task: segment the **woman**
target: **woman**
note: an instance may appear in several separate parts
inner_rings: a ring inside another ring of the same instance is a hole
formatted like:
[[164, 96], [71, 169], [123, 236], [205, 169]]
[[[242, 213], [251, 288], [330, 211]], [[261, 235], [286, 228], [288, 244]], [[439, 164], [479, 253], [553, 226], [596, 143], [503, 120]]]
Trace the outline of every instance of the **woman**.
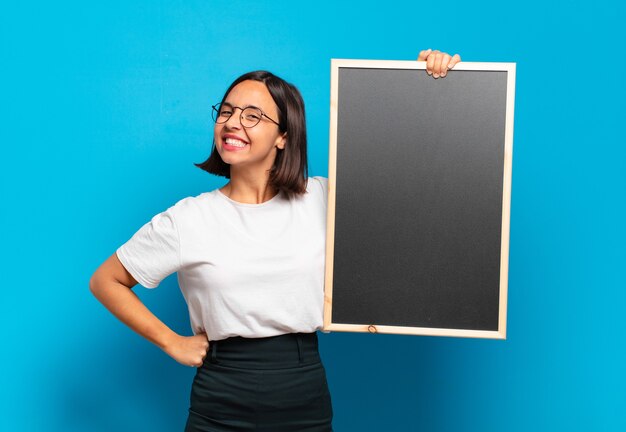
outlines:
[[[214, 106], [214, 148], [208, 160], [198, 166], [207, 171], [231, 179], [223, 188], [182, 200], [147, 223], [96, 271], [90, 282], [91, 291], [115, 316], [182, 364], [198, 368], [192, 387], [187, 431], [332, 431], [332, 408], [324, 368], [319, 358], [316, 331], [322, 328], [324, 255], [327, 183], [323, 178], [307, 178], [306, 131], [303, 101], [298, 90], [292, 85], [268, 72], [258, 71], [242, 75], [229, 87], [220, 103]], [[132, 287], [139, 283], [149, 288], [156, 287], [168, 274], [178, 272], [180, 286], [188, 305], [194, 336], [187, 337], [176, 334], [148, 310], [133, 292]], [[443, 77], [461, 58], [426, 49], [417, 59], [427, 61], [427, 72], [436, 78]]]

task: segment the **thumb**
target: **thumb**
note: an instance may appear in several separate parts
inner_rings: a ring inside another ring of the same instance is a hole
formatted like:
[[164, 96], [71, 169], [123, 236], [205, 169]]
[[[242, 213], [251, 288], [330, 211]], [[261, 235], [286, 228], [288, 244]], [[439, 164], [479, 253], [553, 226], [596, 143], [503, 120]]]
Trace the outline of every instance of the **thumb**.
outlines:
[[432, 51], [432, 49], [429, 49], [420, 51], [418, 56], [417, 61], [425, 61], [428, 56]]

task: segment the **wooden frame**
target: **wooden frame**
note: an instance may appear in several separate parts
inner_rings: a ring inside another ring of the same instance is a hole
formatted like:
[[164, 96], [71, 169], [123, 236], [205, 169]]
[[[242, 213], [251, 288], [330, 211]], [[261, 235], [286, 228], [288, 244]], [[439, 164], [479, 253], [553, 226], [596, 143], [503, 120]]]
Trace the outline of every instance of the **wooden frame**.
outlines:
[[333, 323], [333, 287], [335, 228], [335, 222], [337, 167], [337, 134], [339, 105], [339, 71], [343, 68], [378, 69], [408, 69], [425, 70], [426, 62], [406, 61], [345, 60], [334, 59], [331, 62], [331, 90], [329, 168], [329, 179], [325, 289], [324, 320], [324, 331], [335, 331], [385, 333], [415, 335], [445, 336], [506, 339], [507, 296], [510, 206], [511, 175], [512, 169], [514, 92], [515, 82], [515, 63], [478, 63], [462, 62], [457, 64], [451, 73], [462, 73], [462, 71], [503, 71], [507, 73], [506, 83], [506, 101], [503, 180], [500, 270], [498, 330], [487, 330], [394, 326], [371, 323]]

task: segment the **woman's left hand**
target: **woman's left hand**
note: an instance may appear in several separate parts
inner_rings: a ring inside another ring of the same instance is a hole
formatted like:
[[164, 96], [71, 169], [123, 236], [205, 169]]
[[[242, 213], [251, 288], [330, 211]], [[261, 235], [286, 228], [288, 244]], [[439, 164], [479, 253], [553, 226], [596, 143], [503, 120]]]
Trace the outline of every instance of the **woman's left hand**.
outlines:
[[454, 67], [454, 65], [461, 61], [461, 57], [457, 54], [451, 56], [447, 53], [436, 50], [429, 49], [427, 50], [422, 50], [419, 54], [417, 61], [426, 61], [426, 70], [428, 74], [433, 76], [434, 78], [445, 77], [448, 71]]

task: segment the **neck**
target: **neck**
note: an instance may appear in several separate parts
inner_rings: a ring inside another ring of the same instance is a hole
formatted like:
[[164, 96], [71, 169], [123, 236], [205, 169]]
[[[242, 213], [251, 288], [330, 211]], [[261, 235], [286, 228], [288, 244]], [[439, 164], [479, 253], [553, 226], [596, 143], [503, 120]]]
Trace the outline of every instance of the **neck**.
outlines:
[[252, 204], [259, 204], [267, 201], [273, 198], [278, 193], [269, 183], [269, 171], [262, 176], [255, 176], [248, 172], [239, 172], [236, 168], [231, 166], [231, 175], [230, 182], [219, 190], [233, 200], [241, 203]]

